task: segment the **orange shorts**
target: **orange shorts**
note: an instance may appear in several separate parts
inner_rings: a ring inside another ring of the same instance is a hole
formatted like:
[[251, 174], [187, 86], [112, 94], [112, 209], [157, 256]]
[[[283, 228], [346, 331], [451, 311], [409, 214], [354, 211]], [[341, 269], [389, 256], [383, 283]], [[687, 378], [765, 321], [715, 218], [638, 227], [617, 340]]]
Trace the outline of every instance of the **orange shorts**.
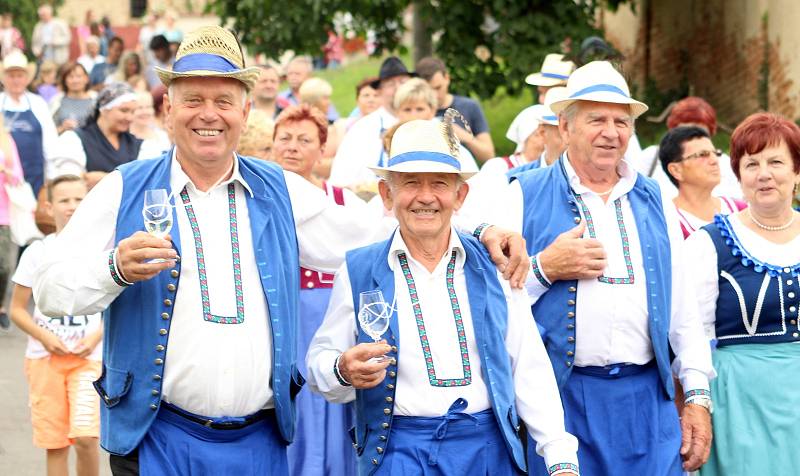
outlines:
[[99, 397], [92, 383], [99, 378], [102, 362], [89, 360], [72, 355], [59, 356], [53, 355], [47, 358], [37, 359], [25, 359], [25, 370], [29, 384], [29, 400], [33, 431], [33, 442], [35, 446], [46, 449], [56, 449], [70, 446], [77, 437], [99, 437], [100, 428], [99, 419]]

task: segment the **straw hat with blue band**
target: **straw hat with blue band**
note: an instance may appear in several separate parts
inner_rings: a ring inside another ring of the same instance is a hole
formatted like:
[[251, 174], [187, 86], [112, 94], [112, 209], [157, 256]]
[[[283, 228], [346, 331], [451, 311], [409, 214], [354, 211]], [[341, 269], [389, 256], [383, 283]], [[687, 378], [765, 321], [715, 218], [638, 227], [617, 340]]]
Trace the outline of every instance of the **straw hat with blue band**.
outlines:
[[566, 97], [550, 102], [550, 108], [554, 113], [559, 114], [572, 103], [579, 100], [606, 103], [625, 104], [630, 106], [631, 115], [636, 118], [648, 110], [648, 105], [631, 98], [628, 86], [622, 75], [608, 61], [595, 61], [578, 68], [571, 76], [567, 83]]
[[548, 54], [545, 58], [540, 72], [530, 74], [526, 78], [525, 83], [536, 86], [550, 87], [564, 85], [575, 68], [575, 64], [572, 61], [564, 60], [564, 56], [560, 54]]
[[436, 120], [413, 120], [399, 126], [392, 137], [389, 161], [385, 167], [369, 167], [379, 177], [386, 179], [391, 172], [410, 173], [451, 173], [460, 175], [465, 180], [473, 176], [476, 172], [463, 172], [458, 155], [459, 142], [452, 131], [452, 124]]
[[245, 68], [244, 57], [240, 46], [233, 33], [219, 26], [206, 26], [194, 30], [187, 35], [181, 43], [176, 54], [176, 59], [171, 69], [155, 68], [157, 74], [164, 85], [168, 87], [172, 80], [181, 78], [196, 77], [215, 77], [230, 78], [238, 80], [244, 84], [248, 91], [252, 88], [259, 76], [259, 69], [255, 67]]

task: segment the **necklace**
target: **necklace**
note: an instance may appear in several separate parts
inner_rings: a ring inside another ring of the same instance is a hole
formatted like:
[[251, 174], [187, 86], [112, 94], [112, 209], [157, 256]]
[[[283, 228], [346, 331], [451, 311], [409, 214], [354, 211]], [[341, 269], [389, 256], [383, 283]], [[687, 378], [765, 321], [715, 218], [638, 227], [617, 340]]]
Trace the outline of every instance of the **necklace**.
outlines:
[[788, 222], [783, 225], [775, 226], [771, 226], [765, 225], [759, 222], [752, 214], [748, 208], [748, 214], [752, 221], [760, 228], [767, 231], [782, 231], [787, 229], [794, 223], [796, 214], [792, 211], [792, 217]]

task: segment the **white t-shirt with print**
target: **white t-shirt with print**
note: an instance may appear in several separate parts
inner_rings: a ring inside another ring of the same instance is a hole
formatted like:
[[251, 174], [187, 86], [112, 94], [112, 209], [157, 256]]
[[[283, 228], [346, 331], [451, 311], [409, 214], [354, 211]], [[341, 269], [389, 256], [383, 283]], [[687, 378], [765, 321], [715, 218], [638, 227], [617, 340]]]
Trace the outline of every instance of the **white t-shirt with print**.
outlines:
[[[80, 340], [98, 330], [102, 324], [100, 313], [87, 316], [66, 316], [58, 318], [46, 317], [35, 305], [33, 315], [34, 322], [41, 327], [45, 328], [57, 335], [69, 350], [73, 350]], [[24, 252], [21, 257], [12, 281], [22, 286], [33, 288], [36, 273], [46, 255], [46, 247], [51, 246], [55, 239], [56, 235], [51, 233], [42, 240], [33, 242]], [[45, 358], [50, 355], [41, 342], [29, 336], [26, 352], [26, 358], [34, 359]], [[100, 361], [102, 357], [102, 343], [101, 341], [87, 358], [91, 360]]]

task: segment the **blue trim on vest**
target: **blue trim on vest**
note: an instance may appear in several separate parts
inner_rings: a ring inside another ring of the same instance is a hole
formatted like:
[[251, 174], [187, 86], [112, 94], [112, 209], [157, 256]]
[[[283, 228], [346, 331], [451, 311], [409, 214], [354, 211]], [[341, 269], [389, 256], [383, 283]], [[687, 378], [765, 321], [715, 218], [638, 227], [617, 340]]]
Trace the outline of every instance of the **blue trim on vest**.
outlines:
[[459, 161], [450, 155], [436, 152], [422, 151], [413, 151], [400, 154], [391, 158], [388, 162], [388, 168], [405, 162], [416, 161], [426, 161], [440, 163], [452, 166], [453, 167], [460, 171], [461, 169], [461, 165]]
[[203, 70], [208, 71], [213, 71], [223, 73], [231, 73], [241, 71], [241, 69], [226, 59], [218, 55], [205, 53], [196, 53], [181, 57], [173, 64], [172, 71], [178, 73], [183, 73]]
[[[800, 339], [794, 336], [800, 329], [797, 323], [800, 318], [800, 286], [797, 269], [793, 267], [783, 268], [754, 261], [745, 256], [727, 217], [718, 214], [713, 222], [701, 228], [709, 234], [717, 252], [717, 268], [719, 295], [716, 303], [715, 326], [718, 348], [730, 345], [796, 342]], [[757, 305], [762, 287], [766, 287], [761, 304]], [[747, 325], [743, 320], [747, 315]]]
[[[96, 384], [101, 397], [101, 445], [113, 454], [127, 454], [137, 447], [155, 418], [160, 404], [160, 395], [175, 297], [180, 278], [182, 262], [175, 266], [177, 278], [168, 270], [147, 281], [138, 282], [124, 290], [104, 313], [104, 331], [103, 374]], [[299, 285], [298, 268], [298, 251], [292, 209], [282, 170], [274, 164], [246, 157], [238, 157], [240, 175], [253, 191], [253, 196], [245, 194], [249, 214], [255, 259], [268, 309], [272, 336], [272, 387], [278, 424], [283, 437], [288, 443], [293, 439], [295, 424], [294, 397], [304, 382], [295, 366], [297, 305]], [[116, 242], [144, 229], [141, 217], [141, 198], [145, 189], [165, 188], [170, 191], [171, 151], [156, 159], [131, 162], [119, 167], [123, 186], [116, 226]], [[180, 227], [174, 226], [171, 232], [174, 247], [180, 256]]]
[[[658, 183], [639, 174], [632, 190], [627, 194], [634, 216], [640, 240], [646, 284], [649, 332], [664, 391], [669, 398], [674, 398], [674, 385], [670, 365], [669, 326], [671, 313], [672, 269], [669, 237]], [[511, 178], [519, 181], [524, 196], [523, 235], [527, 242], [528, 254], [532, 256], [540, 252], [555, 240], [558, 235], [576, 226], [580, 219], [580, 213], [569, 184], [563, 162], [567, 157], [563, 154], [553, 166], [523, 172]], [[538, 323], [546, 329], [544, 337], [545, 345], [554, 369], [559, 388], [563, 387], [571, 374], [575, 350], [576, 322], [577, 280], [555, 281], [548, 291], [543, 294], [533, 306], [533, 313]]]
[[616, 86], [608, 84], [596, 84], [580, 90], [572, 94], [569, 98], [577, 98], [584, 95], [594, 92], [610, 92], [618, 94], [627, 98], [630, 98], [629, 94], [625, 93], [623, 90]]
[[564, 75], [553, 73], [540, 72], [541, 76], [548, 78], [566, 80], [570, 77], [568, 75]]
[[[459, 237], [466, 252], [465, 271], [474, 331], [481, 360], [483, 377], [492, 406], [492, 410], [503, 435], [507, 447], [519, 469], [525, 471], [525, 463], [523, 446], [517, 435], [519, 424], [515, 404], [515, 393], [510, 363], [505, 344], [508, 313], [505, 295], [496, 274], [495, 267], [483, 246], [474, 237], [459, 233]], [[391, 447], [389, 440], [393, 418], [393, 403], [387, 403], [387, 397], [395, 398], [397, 364], [389, 366], [384, 381], [373, 389], [356, 390], [354, 439], [360, 476], [372, 474], [379, 467], [386, 449]], [[387, 262], [392, 239], [350, 251], [346, 258], [351, 285], [354, 308], [358, 308], [360, 292], [381, 289], [387, 302], [393, 302], [395, 293], [394, 275]], [[384, 336], [388, 344], [395, 347], [387, 356], [398, 359], [399, 335], [396, 311], [390, 322], [389, 330]], [[373, 342], [356, 324], [358, 331], [357, 342]]]

